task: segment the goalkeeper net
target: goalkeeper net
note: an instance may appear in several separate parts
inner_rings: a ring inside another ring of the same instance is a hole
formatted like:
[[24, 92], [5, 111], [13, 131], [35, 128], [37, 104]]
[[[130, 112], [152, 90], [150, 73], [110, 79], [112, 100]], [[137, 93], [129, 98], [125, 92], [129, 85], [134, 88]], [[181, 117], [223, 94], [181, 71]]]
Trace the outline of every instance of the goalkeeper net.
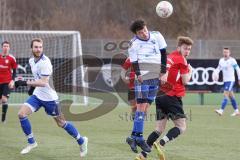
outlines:
[[[28, 63], [29, 58], [32, 56], [30, 45], [32, 38], [39, 38], [43, 39], [43, 53], [50, 58], [53, 66], [53, 74], [54, 78], [51, 78], [51, 83], [58, 93], [60, 100], [73, 100], [74, 104], [82, 104], [87, 105], [88, 101], [87, 94], [88, 83], [83, 80], [88, 78], [84, 74], [85, 70], [83, 65], [81, 40], [80, 33], [76, 31], [11, 31], [0, 31], [0, 42], [6, 41], [10, 41], [11, 47], [10, 54], [16, 57], [17, 63], [18, 63], [17, 76], [27, 80], [33, 78], [32, 76], [30, 67]], [[28, 96], [26, 91], [29, 88], [25, 87], [24, 88], [20, 88], [13, 91], [10, 96], [9, 103], [14, 104], [20, 104], [24, 102]], [[68, 63], [68, 65], [64, 64]]]

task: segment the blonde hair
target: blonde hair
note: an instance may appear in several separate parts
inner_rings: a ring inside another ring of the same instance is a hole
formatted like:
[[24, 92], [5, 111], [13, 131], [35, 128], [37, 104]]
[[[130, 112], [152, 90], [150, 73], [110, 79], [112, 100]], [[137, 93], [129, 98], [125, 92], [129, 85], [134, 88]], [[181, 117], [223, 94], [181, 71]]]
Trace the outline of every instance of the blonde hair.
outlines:
[[180, 46], [184, 44], [189, 45], [193, 45], [193, 40], [189, 37], [179, 36], [177, 39], [177, 46]]

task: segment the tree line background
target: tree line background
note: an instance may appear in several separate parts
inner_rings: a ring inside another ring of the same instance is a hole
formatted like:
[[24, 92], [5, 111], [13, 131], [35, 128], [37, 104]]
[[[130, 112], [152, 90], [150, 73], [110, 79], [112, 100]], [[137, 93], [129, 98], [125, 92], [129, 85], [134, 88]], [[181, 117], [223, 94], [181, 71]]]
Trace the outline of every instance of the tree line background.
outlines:
[[170, 18], [164, 19], [158, 17], [155, 12], [155, 7], [159, 0], [0, 0], [0, 30], [77, 30], [81, 32], [83, 39], [98, 39], [105, 38], [125, 39], [132, 36], [129, 30], [129, 26], [133, 20], [140, 17], [146, 20], [150, 29], [153, 30], [159, 30], [165, 37], [174, 39], [179, 35], [183, 35], [190, 36], [194, 39], [232, 39], [234, 40], [239, 39], [240, 35], [240, 12], [240, 0], [168, 0], [173, 4], [174, 12]]

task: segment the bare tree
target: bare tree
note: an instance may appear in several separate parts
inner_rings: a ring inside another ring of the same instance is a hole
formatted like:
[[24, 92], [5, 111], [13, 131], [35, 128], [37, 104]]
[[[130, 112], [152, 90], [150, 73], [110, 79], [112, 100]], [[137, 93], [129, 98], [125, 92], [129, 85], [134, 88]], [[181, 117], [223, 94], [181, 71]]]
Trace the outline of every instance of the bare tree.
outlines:
[[159, 18], [155, 12], [155, 7], [160, 0], [86, 0], [36, 0], [0, 0], [0, 29], [20, 29], [27, 30], [31, 29], [36, 30], [79, 30], [82, 34], [83, 38], [87, 39], [92, 38], [114, 38], [123, 39], [130, 38], [131, 34], [129, 28], [131, 21], [137, 18], [144, 18], [147, 22], [150, 30], [160, 30], [166, 38], [175, 38], [179, 35], [187, 35], [197, 39], [239, 39], [240, 33], [240, 21], [239, 17], [240, 7], [240, 1], [236, 0], [168, 0], [173, 4], [174, 10], [173, 15], [169, 18], [165, 19]]

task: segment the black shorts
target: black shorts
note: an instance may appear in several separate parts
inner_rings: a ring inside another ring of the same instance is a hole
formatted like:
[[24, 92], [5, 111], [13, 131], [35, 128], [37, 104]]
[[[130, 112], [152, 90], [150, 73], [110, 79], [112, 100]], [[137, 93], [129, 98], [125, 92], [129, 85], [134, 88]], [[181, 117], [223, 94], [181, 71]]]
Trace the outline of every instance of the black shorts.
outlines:
[[0, 98], [3, 96], [9, 97], [10, 91], [9, 86], [8, 88], [8, 83], [2, 83], [4, 84], [0, 84]]
[[156, 107], [157, 120], [160, 120], [166, 118], [174, 120], [181, 118], [186, 118], [186, 116], [184, 112], [183, 107], [182, 101], [180, 97], [164, 95], [160, 96], [155, 99]]
[[128, 101], [136, 100], [135, 99], [135, 92], [134, 88], [130, 89], [128, 91]]

